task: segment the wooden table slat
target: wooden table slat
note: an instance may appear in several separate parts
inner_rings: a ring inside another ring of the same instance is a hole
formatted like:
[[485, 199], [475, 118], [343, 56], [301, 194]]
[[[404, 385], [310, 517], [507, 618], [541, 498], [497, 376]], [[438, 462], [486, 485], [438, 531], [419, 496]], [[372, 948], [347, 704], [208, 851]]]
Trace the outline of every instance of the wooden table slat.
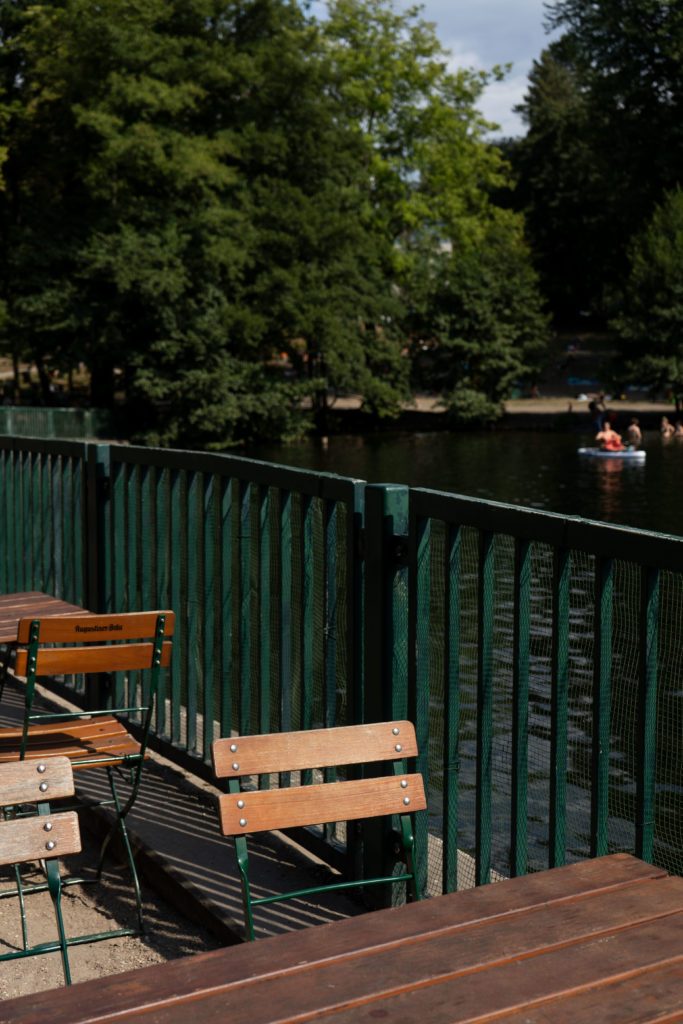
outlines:
[[59, 614], [63, 615], [90, 614], [85, 608], [45, 593], [35, 592], [22, 592], [0, 595], [0, 644], [11, 644], [16, 642], [17, 636], [17, 627], [20, 619], [28, 616], [40, 618], [46, 616]]
[[70, 992], [44, 993], [0, 1005], [0, 1024], [95, 1024], [144, 1022], [174, 1024], [201, 1015], [202, 1024], [230, 1019], [231, 1024], [331, 1018], [335, 1024], [377, 1020], [376, 1011], [396, 1022], [420, 1020], [426, 1024], [480, 1019], [482, 1013], [512, 1012], [519, 1003], [517, 992], [529, 1004], [561, 995], [565, 991], [615, 980], [622, 973], [683, 955], [683, 883], [626, 855], [616, 855], [308, 930], [206, 954], [75, 986]]
[[577, 1021], [594, 1021], [600, 1024], [650, 1024], [683, 1021], [683, 959], [673, 964], [659, 965], [637, 971], [625, 978], [599, 983], [578, 993], [565, 994], [532, 1007], [527, 1007], [496, 1018], [502, 1024], [573, 1024]]

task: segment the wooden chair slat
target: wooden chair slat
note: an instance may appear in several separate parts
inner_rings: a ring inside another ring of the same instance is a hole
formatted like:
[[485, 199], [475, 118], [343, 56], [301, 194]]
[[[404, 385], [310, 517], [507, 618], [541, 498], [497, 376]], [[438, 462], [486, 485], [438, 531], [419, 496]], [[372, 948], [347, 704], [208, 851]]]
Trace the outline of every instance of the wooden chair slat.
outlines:
[[[41, 620], [40, 631], [40, 643], [82, 643], [101, 642], [109, 639], [117, 641], [151, 638], [155, 633], [157, 618], [160, 614], [165, 616], [164, 636], [173, 636], [175, 625], [175, 613], [169, 610], [162, 611], [97, 615], [93, 614], [81, 615], [50, 615]], [[28, 643], [32, 621], [41, 615], [36, 614], [19, 620], [17, 636], [19, 644]]]
[[425, 809], [426, 801], [421, 775], [405, 775], [278, 789], [222, 795], [219, 799], [220, 821], [224, 836], [240, 835], [267, 830], [313, 825], [336, 821], [368, 818], [393, 814], [402, 814]]
[[[102, 646], [44, 649], [39, 650], [37, 658], [36, 676], [107, 672], [151, 668], [153, 644], [145, 643], [123, 643], [119, 646]], [[15, 669], [17, 675], [26, 676], [28, 667], [28, 653], [26, 649], [17, 650]], [[172, 643], [168, 641], [163, 644], [161, 659], [161, 667], [169, 667]]]
[[[43, 723], [37, 722], [31, 725], [29, 739], [34, 742], [43, 738], [68, 735], [85, 739], [91, 737], [99, 736], [127, 734], [126, 726], [119, 720], [113, 716], [107, 715], [69, 721], [62, 720], [52, 721]], [[12, 727], [0, 732], [0, 749], [12, 747], [21, 736], [22, 730], [16, 727]]]
[[[76, 812], [62, 812], [48, 815], [0, 822], [0, 864], [5, 865], [34, 860], [54, 858], [80, 852], [81, 846], [78, 818]], [[50, 831], [45, 830], [47, 824], [51, 826]]]
[[[68, 757], [61, 756], [51, 758], [44, 762], [15, 762], [4, 765], [0, 770], [0, 806], [5, 807], [17, 804], [35, 803], [74, 795], [74, 788], [72, 768]], [[42, 790], [38, 789], [41, 784], [48, 788]]]
[[215, 774], [219, 779], [248, 775], [384, 761], [417, 756], [417, 747], [414, 727], [411, 722], [397, 721], [354, 726], [229, 738], [214, 741], [212, 752]]

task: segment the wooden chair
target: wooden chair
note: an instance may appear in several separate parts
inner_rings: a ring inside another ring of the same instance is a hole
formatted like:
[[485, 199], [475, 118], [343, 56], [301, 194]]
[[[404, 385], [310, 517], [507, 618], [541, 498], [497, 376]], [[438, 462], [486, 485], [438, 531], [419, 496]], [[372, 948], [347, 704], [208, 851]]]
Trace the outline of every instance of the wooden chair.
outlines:
[[[43, 760], [0, 765], [0, 804], [5, 810], [5, 820], [0, 820], [0, 865], [13, 865], [18, 879], [20, 870], [19, 865], [31, 861], [42, 860], [47, 880], [46, 885], [54, 906], [58, 937], [56, 941], [44, 941], [33, 946], [29, 945], [25, 909], [22, 897], [20, 904], [23, 948], [0, 955], [0, 961], [4, 961], [60, 951], [66, 985], [71, 983], [67, 941], [61, 909], [61, 881], [57, 858], [79, 852], [81, 848], [78, 818], [75, 812], [51, 813], [49, 800], [73, 796], [74, 787], [71, 763], [67, 757], [56, 757]], [[14, 817], [19, 804], [22, 808], [21, 816]], [[26, 805], [32, 805], [32, 811], [26, 811]]]
[[[107, 805], [113, 807], [115, 820], [102, 845], [94, 879], [68, 878], [62, 884], [99, 880], [110, 841], [118, 831], [131, 872], [137, 911], [138, 929], [118, 929], [119, 935], [136, 934], [143, 931], [142, 902], [138, 877], [126, 826], [126, 818], [133, 806], [138, 793], [161, 669], [169, 665], [175, 617], [171, 610], [109, 615], [55, 616], [23, 619], [19, 621], [15, 672], [26, 677], [24, 721], [22, 727], [0, 727], [0, 763], [66, 755], [76, 771], [105, 768], [112, 799], [89, 801], [89, 805]], [[141, 704], [80, 712], [33, 712], [37, 678], [70, 674], [98, 674], [141, 669]], [[122, 802], [117, 791], [115, 770], [130, 769], [131, 791], [126, 801]], [[138, 720], [135, 735], [118, 715], [135, 716]], [[46, 885], [39, 885], [23, 891], [45, 890]]]
[[[219, 798], [219, 818], [223, 835], [234, 837], [238, 866], [241, 879], [246, 936], [251, 940], [255, 938], [252, 907], [325, 891], [346, 889], [361, 886], [408, 882], [408, 899], [418, 899], [413, 856], [412, 813], [427, 807], [422, 778], [420, 774], [405, 774], [403, 759], [417, 756], [415, 731], [411, 722], [398, 721], [386, 723], [221, 739], [213, 743], [212, 752], [215, 775], [219, 779], [228, 779], [229, 793]], [[246, 836], [250, 833], [387, 815], [400, 815], [402, 847], [407, 870], [405, 874], [329, 884], [256, 899], [251, 894]], [[393, 775], [312, 784], [293, 787], [257, 790], [243, 787], [242, 783], [250, 777], [275, 773], [300, 771], [393, 761]]]

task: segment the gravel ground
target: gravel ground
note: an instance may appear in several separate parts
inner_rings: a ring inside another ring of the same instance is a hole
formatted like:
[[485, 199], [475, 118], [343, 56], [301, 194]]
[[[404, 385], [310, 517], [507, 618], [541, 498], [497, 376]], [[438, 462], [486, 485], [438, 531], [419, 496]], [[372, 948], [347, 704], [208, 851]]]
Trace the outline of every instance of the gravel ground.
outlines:
[[[144, 937], [123, 937], [70, 948], [69, 954], [73, 983], [129, 970], [215, 948], [221, 944], [210, 933], [188, 920], [157, 895], [143, 879], [142, 883], [146, 917], [146, 933]], [[102, 884], [66, 886], [63, 890], [62, 905], [67, 935], [80, 935], [133, 925], [135, 921], [134, 902], [128, 888], [128, 871], [113, 864], [105, 872]], [[0, 963], [0, 1000], [64, 985], [64, 981], [59, 952]], [[30, 943], [47, 941], [57, 936], [52, 903], [47, 892], [26, 896], [26, 910]], [[21, 935], [18, 901], [11, 897], [0, 901], [0, 954], [20, 947]], [[82, 830], [83, 854], [68, 858], [68, 873], [85, 873], [80, 864], [94, 864], [98, 845]], [[12, 884], [8, 870], [0, 867], [0, 888], [5, 889]], [[37, 872], [31, 873], [29, 865], [28, 877], [35, 877]]]

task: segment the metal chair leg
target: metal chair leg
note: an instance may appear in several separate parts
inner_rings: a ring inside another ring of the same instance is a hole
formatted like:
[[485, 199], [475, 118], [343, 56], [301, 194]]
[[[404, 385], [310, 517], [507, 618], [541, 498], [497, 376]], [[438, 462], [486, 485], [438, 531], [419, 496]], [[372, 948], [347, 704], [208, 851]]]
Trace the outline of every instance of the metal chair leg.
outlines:
[[119, 832], [126, 856], [131, 874], [135, 899], [139, 933], [144, 935], [144, 923], [141, 890], [133, 853], [125, 821], [136, 796], [139, 783], [139, 773], [134, 786], [133, 792], [122, 809], [117, 789], [113, 770], [109, 766], [107, 770], [116, 818], [102, 843], [96, 871], [97, 881], [101, 879], [102, 873], [107, 851], [115, 833]]
[[68, 955], [68, 942], [65, 931], [61, 908], [61, 899], [62, 889], [57, 861], [49, 860], [45, 864], [49, 890], [55, 913], [64, 978], [67, 985], [71, 985], [71, 976]]

